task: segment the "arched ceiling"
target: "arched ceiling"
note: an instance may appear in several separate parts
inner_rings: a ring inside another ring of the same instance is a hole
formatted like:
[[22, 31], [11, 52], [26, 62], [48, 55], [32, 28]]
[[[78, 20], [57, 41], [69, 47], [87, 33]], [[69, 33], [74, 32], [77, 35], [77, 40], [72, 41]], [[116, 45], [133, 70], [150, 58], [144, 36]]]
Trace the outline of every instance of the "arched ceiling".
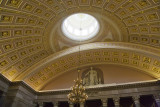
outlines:
[[[17, 81], [22, 79], [28, 84], [33, 87], [37, 90], [40, 90], [43, 86], [56, 77], [62, 74], [63, 73], [68, 72], [72, 70], [77, 68], [77, 66], [81, 67], [90, 65], [103, 64], [116, 64], [130, 67], [138, 69], [149, 75], [153, 76], [155, 78], [159, 78], [160, 76], [160, 60], [159, 58], [160, 54], [160, 50], [147, 47], [141, 45], [137, 45], [129, 43], [117, 43], [119, 42], [105, 43], [101, 42], [99, 43], [95, 43], [85, 44], [80, 46], [81, 50], [80, 55], [81, 55], [80, 60], [80, 66], [78, 58], [79, 54], [79, 46], [74, 47], [58, 52], [55, 54], [51, 55], [45, 59], [41, 61], [27, 71], [21, 76], [17, 77]], [[26, 78], [26, 73], [28, 73], [27, 76]]]
[[[159, 79], [160, 65], [160, 51], [159, 53], [160, 45], [160, 0], [0, 0], [0, 72], [7, 78], [11, 81], [24, 81], [32, 87], [33, 89], [38, 90], [49, 81], [55, 76], [60, 74], [62, 70], [69, 71], [69, 69], [73, 69], [76, 67], [76, 63], [71, 66], [69, 65], [65, 65], [60, 69], [55, 69], [55, 68], [50, 71], [50, 65], [56, 66], [56, 63], [68, 64], [64, 61], [63, 63], [64, 58], [68, 58], [69, 61], [76, 60], [77, 48], [72, 46], [77, 46], [77, 43], [68, 39], [64, 37], [61, 31], [61, 23], [68, 15], [79, 12], [87, 13], [92, 15], [99, 20], [101, 25], [101, 29], [98, 35], [94, 38], [90, 40], [83, 42], [84, 44], [92, 42], [92, 44], [88, 44], [81, 46], [86, 48], [81, 49], [83, 55], [82, 58], [82, 65], [98, 63], [105, 63], [108, 59], [107, 63], [118, 64], [132, 67], [143, 70], [145, 72]], [[111, 41], [114, 43], [93, 43], [96, 42], [108, 42]], [[106, 56], [108, 52], [112, 57], [108, 58]], [[46, 75], [52, 76], [48, 78]], [[116, 55], [121, 56], [123, 57], [117, 57]], [[96, 58], [91, 58], [92, 55]], [[88, 53], [91, 56], [87, 56]]]

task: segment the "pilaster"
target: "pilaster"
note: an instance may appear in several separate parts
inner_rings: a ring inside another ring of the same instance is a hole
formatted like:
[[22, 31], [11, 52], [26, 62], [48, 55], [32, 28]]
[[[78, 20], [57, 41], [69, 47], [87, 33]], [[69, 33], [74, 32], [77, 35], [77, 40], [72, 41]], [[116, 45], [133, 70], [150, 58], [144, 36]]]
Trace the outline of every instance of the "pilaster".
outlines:
[[80, 107], [84, 107], [84, 103], [80, 103]]
[[158, 107], [160, 107], [160, 95], [156, 94], [154, 95], [153, 96]]
[[53, 107], [58, 107], [58, 101], [54, 101], [51, 103], [55, 106]]
[[139, 103], [140, 96], [138, 95], [136, 96], [134, 96], [132, 97], [135, 104], [135, 107], [140, 107], [140, 101]]
[[107, 107], [107, 99], [101, 99], [102, 103], [102, 107]]
[[114, 98], [113, 99], [115, 107], [120, 107], [120, 103], [119, 102], [120, 98], [118, 97]]
[[69, 107], [74, 107], [74, 104], [71, 102], [69, 102]]

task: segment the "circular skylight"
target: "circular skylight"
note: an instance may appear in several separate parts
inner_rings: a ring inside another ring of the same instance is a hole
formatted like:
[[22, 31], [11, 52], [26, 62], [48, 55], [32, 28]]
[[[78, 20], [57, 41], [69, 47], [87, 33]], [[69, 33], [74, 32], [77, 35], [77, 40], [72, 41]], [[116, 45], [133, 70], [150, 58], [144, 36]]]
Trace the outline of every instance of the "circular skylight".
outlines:
[[92, 16], [88, 14], [82, 13], [76, 13], [78, 14], [74, 14], [68, 17], [63, 21], [62, 26], [62, 30], [65, 36], [69, 38], [70, 39], [77, 41], [83, 41], [88, 40], [94, 37], [98, 33], [99, 29], [99, 24], [97, 20]]

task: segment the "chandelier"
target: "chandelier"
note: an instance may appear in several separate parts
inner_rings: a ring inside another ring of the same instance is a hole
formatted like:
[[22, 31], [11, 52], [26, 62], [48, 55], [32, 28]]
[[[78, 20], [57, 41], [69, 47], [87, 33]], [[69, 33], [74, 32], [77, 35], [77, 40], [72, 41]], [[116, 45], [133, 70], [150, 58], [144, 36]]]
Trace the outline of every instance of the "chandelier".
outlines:
[[80, 70], [78, 70], [78, 76], [77, 80], [74, 80], [75, 84], [74, 84], [72, 88], [71, 86], [71, 91], [68, 95], [69, 102], [70, 101], [73, 103], [81, 103], [85, 102], [85, 101], [88, 97], [86, 93], [85, 92], [85, 88], [82, 83], [82, 81], [83, 80], [79, 79], [79, 74]]
[[[78, 75], [77, 80], [74, 80], [75, 84], [71, 87], [71, 91], [68, 95], [68, 97], [69, 101], [75, 104], [81, 103], [85, 102], [85, 101], [88, 97], [86, 93], [85, 92], [85, 88], [82, 83], [82, 79], [79, 78], [79, 74], [80, 70], [78, 68]], [[80, 44], [79, 46], [79, 65], [80, 63]]]

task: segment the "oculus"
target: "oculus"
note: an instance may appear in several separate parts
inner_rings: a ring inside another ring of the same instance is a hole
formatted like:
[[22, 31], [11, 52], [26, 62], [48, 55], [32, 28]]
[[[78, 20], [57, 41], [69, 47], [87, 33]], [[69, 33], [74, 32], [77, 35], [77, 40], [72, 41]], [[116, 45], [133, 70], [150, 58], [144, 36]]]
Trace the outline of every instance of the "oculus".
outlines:
[[96, 18], [88, 14], [82, 13], [78, 13], [71, 15], [66, 18], [63, 22], [61, 28], [62, 26], [62, 31], [66, 37], [72, 40], [79, 41], [83, 41], [88, 40], [96, 36], [96, 35], [99, 31], [99, 23], [96, 19]]

